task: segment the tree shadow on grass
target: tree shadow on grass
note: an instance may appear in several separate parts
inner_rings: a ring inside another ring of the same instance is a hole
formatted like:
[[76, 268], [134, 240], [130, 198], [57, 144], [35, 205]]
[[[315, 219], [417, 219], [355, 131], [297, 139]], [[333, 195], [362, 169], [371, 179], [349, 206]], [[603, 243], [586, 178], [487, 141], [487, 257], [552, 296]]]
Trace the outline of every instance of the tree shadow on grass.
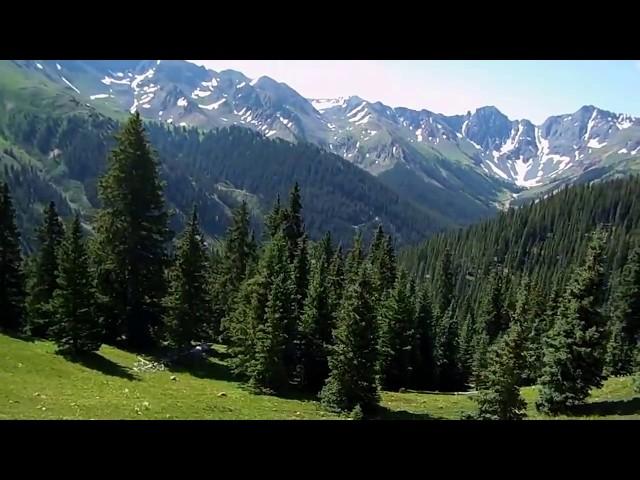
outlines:
[[574, 407], [569, 414], [571, 416], [600, 416], [621, 415], [619, 416], [640, 414], [640, 397], [635, 397], [635, 398], [624, 400], [613, 400], [594, 402], [588, 403]]
[[419, 413], [411, 412], [404, 410], [391, 410], [382, 406], [379, 411], [371, 419], [384, 420], [442, 420], [442, 418], [433, 416], [427, 413]]
[[197, 378], [218, 380], [232, 382], [238, 382], [239, 378], [234, 375], [229, 366], [221, 362], [210, 359], [197, 359], [197, 360], [174, 362], [168, 366], [168, 370], [175, 373], [187, 373]]
[[123, 378], [130, 381], [137, 381], [140, 379], [130, 372], [128, 368], [122, 366], [95, 352], [79, 355], [66, 355], [63, 357], [72, 362], [77, 363], [85, 367], [102, 373], [106, 375]]

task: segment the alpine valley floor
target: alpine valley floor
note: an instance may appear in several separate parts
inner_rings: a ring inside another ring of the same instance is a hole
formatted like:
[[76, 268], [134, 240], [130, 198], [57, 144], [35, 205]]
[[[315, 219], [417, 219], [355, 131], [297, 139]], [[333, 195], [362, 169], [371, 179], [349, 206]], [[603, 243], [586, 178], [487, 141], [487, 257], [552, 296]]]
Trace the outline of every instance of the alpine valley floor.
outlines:
[[[44, 341], [33, 342], [0, 335], [0, 419], [273, 419], [336, 419], [343, 418], [324, 411], [318, 402], [295, 394], [285, 397], [252, 394], [233, 378], [225, 362], [223, 349], [218, 349], [218, 356], [197, 369], [140, 373], [132, 369], [138, 360], [137, 355], [107, 346], [81, 363], [74, 363], [54, 353], [55, 345]], [[381, 404], [385, 409], [381, 419], [459, 419], [477, 409], [471, 394], [439, 394], [408, 391], [404, 393], [383, 392]], [[587, 404], [571, 419], [640, 419], [640, 394], [634, 394], [631, 377], [610, 378], [602, 388], [593, 392]], [[527, 415], [531, 420], [548, 418], [536, 412], [534, 405], [537, 395], [536, 387], [523, 388], [523, 394], [528, 404]]]

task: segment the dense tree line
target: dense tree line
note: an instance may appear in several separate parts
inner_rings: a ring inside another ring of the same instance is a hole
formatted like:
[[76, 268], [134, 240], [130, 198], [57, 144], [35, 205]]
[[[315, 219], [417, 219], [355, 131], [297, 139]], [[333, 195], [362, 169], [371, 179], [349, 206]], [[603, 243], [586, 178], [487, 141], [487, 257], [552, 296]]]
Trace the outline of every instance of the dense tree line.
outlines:
[[[256, 233], [247, 202], [240, 202], [224, 235], [216, 244], [206, 243], [195, 204], [186, 226], [176, 239], [170, 229], [160, 166], [137, 113], [123, 127], [96, 188], [101, 207], [91, 225], [83, 225], [78, 214], [65, 228], [53, 201], [45, 207], [37, 234], [38, 248], [29, 260], [26, 275], [12, 198], [5, 182], [0, 201], [0, 302], [3, 330], [54, 339], [62, 354], [79, 355], [96, 350], [105, 342], [139, 350], [185, 352], [199, 342], [226, 342], [233, 371], [257, 392], [285, 393], [293, 389], [317, 396], [327, 408], [367, 416], [377, 409], [380, 390], [407, 389], [453, 391], [476, 387], [480, 418], [518, 419], [523, 417], [524, 403], [518, 391], [521, 385], [541, 383], [539, 409], [555, 414], [581, 403], [608, 375], [632, 373], [638, 355], [640, 271], [640, 245], [634, 235], [639, 207], [625, 196], [640, 192], [638, 179], [613, 182], [619, 193], [610, 195], [610, 185], [578, 187], [471, 229], [436, 237], [422, 247], [402, 253], [397, 262], [393, 237], [380, 224], [370, 241], [357, 229], [346, 253], [328, 232], [316, 242], [309, 239], [302, 188], [296, 182], [284, 202], [277, 195], [260, 231]], [[570, 218], [563, 208], [577, 209], [579, 220], [571, 227], [561, 221]], [[621, 259], [611, 261], [612, 246], [632, 252]], [[615, 210], [610, 223], [602, 210]]]

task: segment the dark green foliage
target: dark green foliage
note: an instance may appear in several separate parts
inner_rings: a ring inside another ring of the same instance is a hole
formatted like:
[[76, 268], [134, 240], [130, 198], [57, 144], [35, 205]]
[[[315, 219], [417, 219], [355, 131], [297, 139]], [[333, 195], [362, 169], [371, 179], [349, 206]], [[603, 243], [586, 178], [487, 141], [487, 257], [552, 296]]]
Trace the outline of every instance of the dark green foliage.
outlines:
[[350, 280], [346, 286], [344, 297], [337, 316], [337, 324], [333, 336], [333, 344], [330, 349], [329, 360], [329, 376], [320, 394], [321, 402], [331, 410], [352, 411], [358, 404], [365, 415], [371, 412], [378, 405], [379, 395], [376, 383], [377, 344], [376, 321], [373, 307], [370, 297], [371, 288], [370, 277], [371, 273], [368, 264], [362, 263], [357, 272], [351, 272]]
[[270, 212], [265, 219], [265, 232], [267, 236], [267, 239], [271, 239], [276, 235], [279, 230], [284, 228], [286, 211], [281, 207], [280, 202], [280, 196], [281, 195], [277, 194], [275, 203]]
[[346, 282], [350, 282], [357, 278], [360, 273], [360, 269], [365, 259], [363, 248], [363, 243], [362, 232], [358, 231], [355, 236], [352, 247], [348, 252], [345, 262], [344, 271], [344, 277]]
[[25, 298], [25, 284], [22, 266], [22, 257], [20, 249], [20, 234], [16, 226], [15, 211], [8, 185], [4, 183], [0, 192], [0, 319], [0, 328], [10, 331], [17, 332], [24, 326]]
[[385, 298], [378, 310], [378, 327], [379, 331], [378, 346], [378, 368], [380, 385], [383, 389], [395, 391], [408, 386], [412, 375], [412, 349], [414, 342], [414, 304], [409, 292], [409, 284], [406, 271], [401, 270], [393, 288]]
[[392, 240], [390, 236], [385, 236], [382, 226], [380, 225], [374, 237], [368, 256], [368, 260], [372, 268], [373, 277], [372, 280], [372, 287], [376, 308], [380, 308], [388, 292], [393, 288], [396, 277], [396, 260]]
[[431, 299], [431, 293], [428, 282], [423, 282], [420, 287], [416, 299], [414, 327], [416, 332], [414, 340], [415, 344], [413, 369], [413, 385], [418, 389], [431, 389], [435, 388], [435, 361], [434, 356], [435, 320], [433, 315]]
[[168, 277], [169, 282], [168, 293], [164, 301], [164, 321], [169, 343], [173, 348], [182, 349], [190, 347], [193, 341], [203, 338], [209, 330], [208, 324], [211, 320], [211, 312], [208, 288], [208, 276], [209, 270], [206, 249], [199, 226], [197, 212], [194, 206], [191, 220], [178, 242], [175, 258]]
[[236, 300], [236, 307], [231, 315], [228, 325], [228, 333], [230, 340], [230, 351], [234, 357], [233, 364], [235, 371], [246, 377], [251, 387], [258, 391], [279, 391], [286, 387], [288, 380], [285, 356], [288, 339], [286, 335], [287, 326], [291, 321], [294, 309], [293, 295], [294, 289], [291, 267], [288, 261], [288, 249], [286, 239], [281, 231], [268, 243], [260, 260], [255, 276], [245, 281]]
[[213, 317], [216, 330], [220, 329], [224, 332], [226, 318], [230, 312], [240, 285], [250, 272], [256, 256], [256, 247], [251, 230], [249, 214], [247, 203], [243, 201], [233, 213], [232, 223], [228, 230], [223, 243], [221, 257], [212, 288], [213, 304]]
[[478, 418], [485, 420], [518, 420], [525, 417], [526, 403], [520, 394], [519, 383], [523, 361], [523, 353], [526, 335], [520, 323], [514, 322], [505, 335], [498, 340], [491, 348], [488, 357], [488, 367], [483, 376], [482, 389], [476, 398], [478, 405]]
[[540, 399], [537, 405], [538, 409], [553, 414], [561, 413], [584, 401], [592, 388], [601, 387], [603, 379], [604, 341], [604, 321], [600, 310], [604, 288], [603, 252], [605, 245], [606, 234], [600, 229], [593, 233], [582, 265], [574, 272], [561, 301], [556, 322], [546, 338], [544, 348], [544, 364], [540, 380], [541, 388]]
[[442, 317], [451, 305], [454, 299], [454, 275], [450, 249], [445, 249], [442, 255], [435, 277], [435, 288], [434, 297], [435, 313], [437, 317]]
[[315, 245], [312, 256], [309, 280], [309, 286], [299, 327], [299, 340], [300, 382], [303, 388], [315, 393], [319, 391], [328, 374], [327, 349], [331, 341], [331, 334], [333, 323], [329, 289], [330, 249], [326, 249], [326, 242]]
[[328, 298], [331, 314], [331, 319], [332, 329], [335, 324], [335, 318], [341, 302], [343, 294], [344, 281], [344, 260], [342, 256], [342, 250], [341, 246], [338, 246], [331, 260], [328, 273]]
[[136, 348], [148, 348], [154, 344], [153, 332], [161, 323], [161, 302], [165, 293], [164, 270], [167, 258], [165, 249], [169, 236], [161, 182], [158, 176], [158, 166], [145, 135], [140, 116], [136, 112], [126, 123], [117, 139], [117, 146], [112, 151], [107, 172], [100, 180], [98, 189], [102, 207], [97, 216], [95, 225], [96, 237], [94, 252], [96, 262], [97, 284], [101, 312], [107, 328], [107, 340], [114, 341], [123, 333], [129, 346]]
[[284, 225], [283, 225], [285, 236], [287, 239], [289, 250], [289, 257], [291, 261], [294, 258], [300, 246], [300, 242], [304, 234], [304, 226], [302, 216], [302, 208], [300, 188], [297, 181], [290, 193], [289, 200], [289, 206], [284, 212]]
[[542, 340], [550, 328], [549, 315], [547, 314], [539, 286], [531, 282], [528, 277], [524, 275], [518, 293], [512, 322], [517, 322], [522, 326], [526, 339], [524, 344], [522, 376], [520, 385], [536, 385], [540, 373], [543, 360], [543, 349]]
[[51, 201], [43, 212], [43, 224], [37, 229], [37, 237], [39, 248], [33, 260], [33, 271], [29, 278], [27, 303], [28, 321], [28, 328], [30, 335], [37, 337], [46, 337], [53, 320], [53, 315], [51, 309], [51, 301], [58, 286], [58, 249], [64, 236], [64, 229], [55, 207], [55, 202]]
[[500, 266], [496, 264], [491, 270], [488, 280], [487, 294], [481, 300], [478, 315], [478, 327], [485, 331], [490, 343], [493, 343], [498, 337], [502, 333], [509, 327], [509, 318], [505, 304], [503, 280], [503, 276]]
[[638, 345], [640, 333], [640, 245], [637, 245], [630, 254], [622, 272], [622, 274], [612, 301], [611, 310], [611, 325], [606, 360], [607, 372], [612, 375], [624, 375], [633, 372], [634, 355]]
[[443, 391], [458, 391], [464, 387], [463, 380], [458, 364], [457, 358], [458, 350], [458, 325], [455, 317], [453, 313], [453, 306], [452, 304], [438, 321], [435, 332], [434, 353], [435, 375], [437, 389]]
[[87, 249], [83, 238], [79, 216], [76, 215], [60, 246], [59, 265], [57, 280], [57, 288], [54, 293], [52, 301], [52, 311], [56, 320], [51, 330], [59, 352], [66, 354], [75, 355], [97, 351], [101, 346], [103, 334], [102, 328], [99, 320], [95, 313], [95, 290], [91, 274]]

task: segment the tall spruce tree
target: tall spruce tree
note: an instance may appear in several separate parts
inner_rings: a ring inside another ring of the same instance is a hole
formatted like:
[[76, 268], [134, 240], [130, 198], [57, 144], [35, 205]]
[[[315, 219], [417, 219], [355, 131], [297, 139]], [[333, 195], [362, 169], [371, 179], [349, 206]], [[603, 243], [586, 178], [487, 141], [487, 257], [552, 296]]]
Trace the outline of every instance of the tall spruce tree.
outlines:
[[323, 405], [332, 410], [351, 411], [357, 406], [367, 415], [378, 405], [379, 397], [376, 380], [377, 348], [376, 320], [371, 301], [370, 266], [366, 263], [361, 263], [356, 273], [352, 270], [338, 314], [336, 327], [333, 334], [333, 344], [330, 349], [329, 358], [329, 376], [320, 394]]
[[49, 329], [54, 319], [51, 309], [51, 301], [58, 286], [58, 250], [64, 236], [64, 227], [55, 207], [55, 202], [51, 201], [43, 212], [43, 224], [37, 229], [37, 240], [40, 248], [35, 255], [32, 275], [29, 280], [27, 304], [28, 328], [30, 335], [37, 337], [47, 337]]
[[101, 314], [106, 322], [108, 341], [114, 341], [124, 332], [128, 345], [135, 348], [148, 348], [154, 344], [153, 330], [161, 325], [161, 304], [165, 291], [165, 280], [164, 269], [167, 262], [166, 245], [170, 235], [168, 228], [168, 215], [165, 209], [162, 184], [159, 177], [159, 166], [153, 154], [145, 133], [140, 114], [136, 113], [130, 117], [117, 137], [117, 144], [111, 153], [106, 174], [99, 181], [98, 190], [101, 206], [96, 218], [96, 237], [94, 252]]
[[505, 303], [505, 294], [503, 282], [503, 276], [500, 265], [495, 264], [491, 270], [487, 284], [487, 288], [483, 294], [478, 313], [478, 325], [485, 330], [490, 343], [494, 342], [500, 334], [507, 330], [509, 323], [509, 318]]
[[25, 284], [20, 246], [20, 234], [16, 225], [15, 211], [9, 189], [8, 184], [4, 183], [0, 192], [0, 313], [0, 328], [12, 332], [20, 331], [24, 325], [25, 301]]
[[526, 403], [520, 394], [519, 383], [524, 358], [523, 357], [524, 344], [526, 339], [524, 330], [518, 322], [514, 322], [504, 336], [499, 339], [491, 348], [488, 357], [488, 368], [483, 377], [482, 389], [476, 398], [478, 405], [478, 418], [485, 420], [518, 420], [525, 417]]
[[629, 255], [613, 298], [611, 308], [611, 328], [607, 347], [606, 364], [606, 370], [609, 375], [625, 375], [633, 372], [634, 357], [640, 338], [640, 244], [638, 244]]
[[52, 301], [52, 308], [55, 318], [55, 323], [51, 329], [53, 337], [58, 347], [58, 351], [64, 354], [77, 355], [97, 351], [101, 346], [103, 335], [102, 327], [98, 318], [95, 314], [95, 290], [91, 273], [87, 249], [83, 237], [79, 215], [76, 215], [60, 246], [60, 255], [57, 284]]
[[331, 251], [326, 248], [326, 236], [321, 243], [317, 244], [313, 250], [309, 280], [309, 286], [300, 323], [299, 330], [300, 345], [299, 349], [300, 373], [300, 380], [303, 388], [315, 393], [319, 392], [328, 374], [327, 348], [331, 340], [332, 318], [330, 299], [328, 274], [330, 266], [330, 257]]
[[213, 320], [215, 324], [215, 330], [221, 330], [224, 334], [225, 326], [225, 320], [231, 312], [235, 297], [242, 283], [248, 276], [256, 257], [256, 247], [250, 227], [250, 217], [247, 203], [243, 201], [238, 208], [234, 210], [231, 224], [228, 229], [223, 242], [220, 262], [216, 277], [212, 283]]
[[455, 285], [454, 284], [454, 276], [450, 249], [446, 248], [444, 251], [437, 270], [435, 280], [434, 305], [435, 315], [439, 320], [444, 315], [453, 302]]
[[291, 282], [293, 286], [292, 299], [292, 310], [285, 329], [286, 341], [285, 361], [289, 377], [293, 379], [299, 377], [300, 373], [299, 351], [300, 347], [300, 325], [304, 309], [304, 303], [307, 295], [309, 275], [308, 241], [305, 233], [298, 241], [298, 248], [294, 255], [291, 265]]
[[341, 245], [339, 245], [331, 258], [328, 274], [328, 292], [329, 310], [331, 313], [331, 331], [335, 326], [335, 321], [343, 295], [344, 279], [344, 262]]
[[363, 243], [362, 232], [358, 231], [355, 236], [352, 247], [348, 252], [345, 260], [344, 271], [344, 276], [345, 282], [350, 282], [357, 278], [360, 272], [360, 268], [365, 259], [363, 248]]
[[270, 213], [266, 216], [265, 221], [265, 229], [266, 239], [272, 239], [277, 233], [280, 229], [284, 228], [286, 210], [282, 209], [280, 199], [280, 195], [278, 194], [275, 202]]
[[300, 186], [296, 181], [290, 193], [289, 200], [289, 205], [284, 214], [284, 231], [288, 244], [290, 261], [293, 261], [299, 249], [299, 243], [305, 232], [302, 214], [302, 206]]
[[207, 288], [208, 272], [207, 253], [198, 222], [197, 210], [194, 206], [190, 220], [178, 243], [175, 259], [169, 273], [169, 284], [168, 293], [164, 301], [165, 313], [164, 319], [168, 342], [173, 348], [182, 349], [190, 347], [193, 341], [203, 338], [208, 330], [208, 324], [211, 320], [211, 313], [209, 293]]
[[599, 229], [592, 234], [583, 263], [573, 274], [562, 298], [556, 322], [545, 339], [544, 362], [540, 381], [541, 387], [540, 399], [536, 405], [539, 410], [553, 414], [561, 413], [583, 402], [587, 397], [591, 389], [601, 387], [603, 379], [604, 347], [604, 322], [600, 310], [604, 290], [603, 285], [603, 256], [606, 234], [603, 230]]
[[455, 391], [459, 390], [463, 387], [461, 375], [458, 366], [457, 356], [458, 350], [458, 325], [453, 310], [453, 302], [438, 323], [436, 327], [436, 331], [434, 347], [435, 372], [437, 388], [442, 391]]
[[535, 284], [525, 275], [522, 280], [518, 292], [513, 317], [523, 328], [526, 338], [524, 345], [523, 363], [521, 385], [531, 385], [536, 384], [540, 373], [543, 359], [542, 350], [542, 340], [549, 327], [545, 306], [539, 287]]
[[285, 357], [287, 341], [286, 330], [294, 310], [293, 294], [294, 290], [292, 269], [288, 259], [288, 245], [284, 232], [280, 231], [266, 246], [255, 275], [244, 283], [236, 300], [236, 306], [231, 315], [228, 327], [230, 351], [234, 357], [232, 364], [235, 371], [246, 377], [251, 387], [257, 391], [279, 391], [286, 387], [288, 379]]
[[419, 389], [430, 389], [434, 388], [435, 376], [434, 342], [435, 332], [435, 322], [431, 300], [431, 293], [428, 282], [423, 281], [419, 288], [415, 304], [415, 313], [414, 326], [416, 333], [414, 340], [415, 345], [414, 362], [412, 373], [414, 386]]
[[409, 284], [406, 270], [401, 270], [393, 288], [382, 303], [378, 311], [378, 327], [379, 331], [378, 344], [378, 363], [379, 381], [382, 388], [386, 390], [396, 391], [402, 388], [408, 387], [412, 374], [412, 360], [411, 356], [415, 333], [413, 324], [414, 320], [413, 303], [409, 293]]

